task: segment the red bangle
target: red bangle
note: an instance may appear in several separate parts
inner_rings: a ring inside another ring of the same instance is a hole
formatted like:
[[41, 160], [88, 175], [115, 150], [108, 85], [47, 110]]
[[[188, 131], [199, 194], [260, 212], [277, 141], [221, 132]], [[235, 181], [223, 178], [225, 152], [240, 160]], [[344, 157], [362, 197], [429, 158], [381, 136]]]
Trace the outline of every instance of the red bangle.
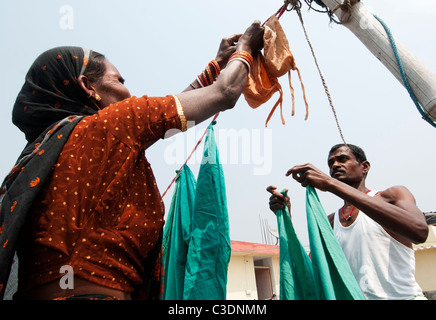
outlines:
[[213, 65], [212, 66], [215, 71], [215, 76], [216, 74], [215, 78], [218, 77], [221, 71], [220, 67], [217, 61], [216, 60], [212, 60], [209, 64], [209, 65]]
[[205, 69], [197, 78], [200, 83], [203, 87], [207, 86], [212, 85], [220, 73], [221, 71], [219, 65], [216, 60], [212, 60]]
[[205, 87], [206, 86], [202, 79], [200, 75], [196, 77], [198, 78], [197, 79], [202, 87]]
[[212, 72], [208, 66], [205, 70], [205, 72], [208, 77], [208, 81], [209, 85], [213, 84], [214, 80], [214, 78]]

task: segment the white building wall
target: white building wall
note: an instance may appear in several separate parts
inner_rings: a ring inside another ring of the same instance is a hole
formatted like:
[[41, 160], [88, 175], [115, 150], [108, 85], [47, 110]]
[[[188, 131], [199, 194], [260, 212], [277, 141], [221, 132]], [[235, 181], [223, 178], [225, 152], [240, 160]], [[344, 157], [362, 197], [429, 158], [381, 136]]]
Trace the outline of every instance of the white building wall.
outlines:
[[232, 253], [228, 269], [227, 292], [227, 300], [256, 300], [258, 299], [256, 283], [254, 258], [271, 258], [270, 268], [271, 278], [273, 290], [277, 297], [278, 298], [280, 290], [280, 269], [279, 256], [263, 256], [265, 257], [254, 256], [250, 254], [244, 255]]
[[254, 267], [253, 256], [236, 255], [232, 254], [231, 257], [228, 269], [227, 292], [227, 300], [250, 300], [257, 299], [257, 294]]

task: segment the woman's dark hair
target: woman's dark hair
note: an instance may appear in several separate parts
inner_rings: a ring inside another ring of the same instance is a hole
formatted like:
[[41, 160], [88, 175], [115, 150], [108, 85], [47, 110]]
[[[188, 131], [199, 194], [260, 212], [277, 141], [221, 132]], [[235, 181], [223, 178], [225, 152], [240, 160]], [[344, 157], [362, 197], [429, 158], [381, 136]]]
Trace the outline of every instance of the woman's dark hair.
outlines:
[[351, 144], [337, 144], [332, 147], [329, 153], [329, 157], [330, 155], [330, 154], [339, 148], [345, 146], [349, 148], [352, 152], [356, 158], [359, 163], [361, 163], [367, 160], [365, 153], [361, 148], [355, 145]]
[[89, 61], [84, 74], [89, 80], [91, 82], [98, 82], [102, 78], [106, 71], [106, 67], [104, 63], [105, 59], [106, 59], [104, 55], [100, 53], [93, 51], [92, 51], [90, 56]]

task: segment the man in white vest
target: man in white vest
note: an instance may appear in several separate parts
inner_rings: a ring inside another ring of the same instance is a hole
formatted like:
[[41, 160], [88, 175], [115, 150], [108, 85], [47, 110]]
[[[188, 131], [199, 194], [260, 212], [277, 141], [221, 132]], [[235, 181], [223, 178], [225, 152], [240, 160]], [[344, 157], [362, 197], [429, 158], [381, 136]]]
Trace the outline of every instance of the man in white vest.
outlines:
[[[304, 187], [310, 185], [322, 191], [330, 192], [344, 200], [344, 205], [329, 216], [330, 223], [366, 299], [387, 299], [391, 300], [410, 299], [425, 299], [422, 290], [415, 280], [415, 260], [412, 243], [424, 243], [428, 235], [428, 226], [423, 213], [417, 208], [415, 198], [405, 186], [394, 186], [382, 191], [369, 189], [365, 184], [366, 177], [370, 169], [370, 164], [361, 148], [350, 144], [340, 144], [332, 147], [328, 155], [329, 176], [311, 164], [297, 165], [287, 171], [286, 175], [291, 176]], [[270, 207], [273, 212], [287, 204], [290, 209], [290, 198], [282, 195], [273, 185], [266, 189], [273, 194], [270, 198]]]

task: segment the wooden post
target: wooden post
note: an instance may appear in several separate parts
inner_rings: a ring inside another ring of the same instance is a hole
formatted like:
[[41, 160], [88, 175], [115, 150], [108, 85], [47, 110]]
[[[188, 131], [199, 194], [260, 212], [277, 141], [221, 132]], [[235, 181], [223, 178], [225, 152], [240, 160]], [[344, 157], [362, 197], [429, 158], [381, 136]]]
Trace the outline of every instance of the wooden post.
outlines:
[[[342, 24], [355, 34], [360, 41], [383, 63], [400, 82], [404, 85], [392, 47], [386, 32], [381, 24], [367, 9], [362, 2], [356, 2], [349, 13], [340, 9], [335, 10], [335, 14]], [[395, 42], [410, 86], [425, 112], [432, 121], [436, 121], [436, 75], [418, 59], [415, 55], [396, 39]], [[343, 0], [321, 0], [329, 9], [334, 10], [345, 1]]]

